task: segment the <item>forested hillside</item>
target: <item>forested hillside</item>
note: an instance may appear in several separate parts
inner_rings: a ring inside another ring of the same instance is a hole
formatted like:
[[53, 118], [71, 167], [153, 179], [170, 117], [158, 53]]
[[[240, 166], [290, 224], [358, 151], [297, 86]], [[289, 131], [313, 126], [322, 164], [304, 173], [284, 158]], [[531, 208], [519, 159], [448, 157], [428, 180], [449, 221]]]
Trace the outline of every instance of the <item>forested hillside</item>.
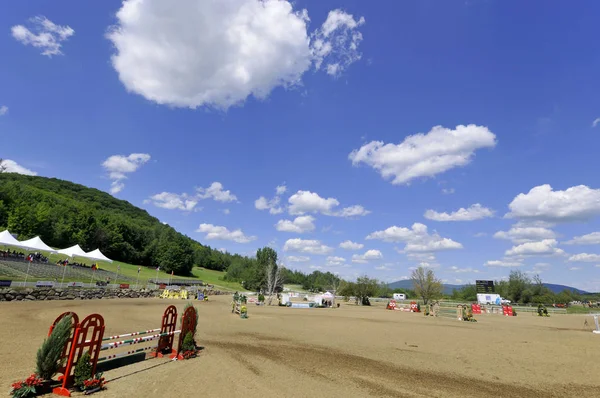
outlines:
[[28, 176], [11, 173], [0, 173], [0, 230], [7, 229], [21, 240], [39, 235], [50, 246], [62, 248], [78, 244], [86, 251], [98, 248], [110, 258], [124, 262], [154, 267], [159, 266], [168, 272], [172, 270], [179, 275], [189, 275], [194, 264], [210, 269], [225, 270], [232, 261], [241, 260], [241, 257], [223, 253], [201, 244], [182, 234], [126, 201], [120, 200], [104, 192], [59, 179]]
[[[21, 240], [39, 236], [51, 247], [64, 248], [78, 244], [87, 252], [98, 248], [111, 259], [127, 263], [155, 267], [160, 266], [162, 270], [180, 275], [190, 275], [193, 267], [198, 266], [213, 270], [227, 271], [225, 278], [231, 281], [244, 282], [244, 287], [251, 290], [265, 289], [265, 269], [270, 261], [277, 263], [277, 252], [266, 247], [257, 251], [257, 258], [244, 257], [237, 254], [224, 253], [201, 244], [179, 232], [126, 201], [117, 199], [104, 192], [67, 181], [51, 178], [29, 176], [0, 172], [0, 231], [7, 229]], [[323, 290], [339, 284], [339, 278], [332, 274], [316, 271], [309, 275], [285, 269], [283, 282], [301, 285], [308, 290]]]

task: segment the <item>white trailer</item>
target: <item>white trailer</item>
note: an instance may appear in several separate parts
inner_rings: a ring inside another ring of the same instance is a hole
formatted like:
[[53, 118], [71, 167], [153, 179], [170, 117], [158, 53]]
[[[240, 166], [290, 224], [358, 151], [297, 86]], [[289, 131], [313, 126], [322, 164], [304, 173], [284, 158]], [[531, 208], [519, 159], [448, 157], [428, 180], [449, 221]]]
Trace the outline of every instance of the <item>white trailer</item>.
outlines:
[[477, 300], [479, 304], [490, 305], [496, 305], [509, 304], [512, 302], [511, 301], [503, 298], [498, 294], [477, 294]]

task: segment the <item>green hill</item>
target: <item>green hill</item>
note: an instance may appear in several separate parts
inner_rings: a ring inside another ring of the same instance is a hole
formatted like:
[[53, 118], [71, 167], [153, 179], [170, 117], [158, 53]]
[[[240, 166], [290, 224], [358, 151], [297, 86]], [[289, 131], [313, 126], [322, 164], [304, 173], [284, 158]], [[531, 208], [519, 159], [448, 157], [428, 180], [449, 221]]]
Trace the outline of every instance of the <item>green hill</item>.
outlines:
[[211, 270], [224, 271], [234, 261], [243, 257], [224, 253], [203, 245], [179, 232], [126, 201], [117, 199], [102, 191], [59, 179], [6, 173], [0, 173], [0, 230], [7, 229], [21, 240], [39, 235], [49, 246], [63, 248], [78, 244], [87, 251], [99, 248], [108, 257], [123, 263], [137, 264], [154, 269], [158, 266], [166, 272], [184, 276], [191, 275], [194, 265]]

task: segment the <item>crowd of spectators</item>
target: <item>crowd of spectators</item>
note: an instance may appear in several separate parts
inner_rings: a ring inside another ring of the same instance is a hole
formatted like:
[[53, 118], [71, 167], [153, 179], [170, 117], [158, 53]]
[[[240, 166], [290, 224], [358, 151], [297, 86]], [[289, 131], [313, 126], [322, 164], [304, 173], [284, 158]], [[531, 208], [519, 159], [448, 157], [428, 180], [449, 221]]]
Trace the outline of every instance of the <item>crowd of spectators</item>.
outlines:
[[61, 266], [65, 266], [69, 265], [73, 267], [87, 268], [91, 268], [93, 270], [98, 270], [99, 268], [97, 264], [93, 264], [89, 267], [87, 264], [75, 262], [71, 262], [67, 259], [63, 260], [58, 260], [55, 264]]
[[48, 263], [48, 258], [38, 252], [26, 254], [22, 252], [17, 252], [16, 250], [10, 251], [12, 250], [0, 250], [0, 258], [7, 260], [23, 260], [32, 262], [43, 263]]

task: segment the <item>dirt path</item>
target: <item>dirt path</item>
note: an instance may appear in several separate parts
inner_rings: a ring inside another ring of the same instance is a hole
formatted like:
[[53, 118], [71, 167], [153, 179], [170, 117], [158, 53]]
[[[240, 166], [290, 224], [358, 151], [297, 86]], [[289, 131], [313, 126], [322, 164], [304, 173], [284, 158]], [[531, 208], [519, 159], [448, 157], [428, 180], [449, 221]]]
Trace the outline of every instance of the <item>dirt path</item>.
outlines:
[[[386, 311], [380, 305], [369, 308], [343, 304], [340, 309], [296, 309], [273, 307], [249, 307], [250, 319], [244, 320], [231, 314], [228, 297], [211, 297], [211, 302], [197, 304], [200, 314], [198, 338], [205, 349], [199, 358], [175, 363], [164, 359], [154, 359], [106, 372], [108, 387], [100, 397], [183, 396], [305, 397], [310, 396], [355, 397], [599, 397], [600, 337], [583, 328], [584, 316], [557, 316], [543, 318], [527, 315], [509, 318], [489, 315], [478, 316], [478, 323], [467, 323], [445, 318], [427, 318], [420, 314]], [[0, 309], [0, 388], [8, 390], [12, 381], [28, 376], [33, 369], [35, 354], [54, 318], [64, 310], [75, 310], [81, 317], [99, 311], [105, 318], [108, 334], [116, 334], [158, 327], [162, 313], [168, 304], [175, 303], [181, 311], [185, 302], [154, 299], [56, 302], [19, 302], [1, 303]]]

